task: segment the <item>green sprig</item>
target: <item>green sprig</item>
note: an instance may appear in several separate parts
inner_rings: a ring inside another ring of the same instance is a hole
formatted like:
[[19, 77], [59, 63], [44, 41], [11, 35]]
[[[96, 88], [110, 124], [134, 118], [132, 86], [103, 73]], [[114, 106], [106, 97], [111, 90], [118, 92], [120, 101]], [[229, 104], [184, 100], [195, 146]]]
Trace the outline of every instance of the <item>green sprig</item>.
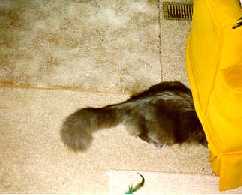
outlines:
[[129, 185], [127, 193], [126, 191], [125, 194], [133, 194], [133, 193], [138, 191], [138, 190], [144, 186], [145, 180], [143, 176], [143, 174], [142, 176], [139, 172], [138, 175], [142, 178], [141, 182], [140, 182], [135, 185]]

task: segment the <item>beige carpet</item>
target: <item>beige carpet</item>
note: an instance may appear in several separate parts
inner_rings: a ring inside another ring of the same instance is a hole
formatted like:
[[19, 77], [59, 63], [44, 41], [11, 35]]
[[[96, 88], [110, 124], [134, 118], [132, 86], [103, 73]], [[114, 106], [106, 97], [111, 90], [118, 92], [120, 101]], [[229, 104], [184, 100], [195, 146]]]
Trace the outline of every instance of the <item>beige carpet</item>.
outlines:
[[0, 44], [1, 48], [0, 57], [0, 82], [8, 85], [12, 84], [22, 86], [27, 86], [47, 88], [76, 88], [87, 91], [95, 91], [119, 93], [142, 89], [160, 81], [160, 75], [161, 71], [159, 53], [159, 27], [158, 18], [159, 12], [155, 1], [143, 1], [128, 0], [118, 1], [106, 0], [102, 1], [88, 0], [43, 0], [39, 1], [19, 0], [0, 0]]
[[[162, 71], [164, 79], [174, 79], [185, 80], [185, 74], [183, 68], [183, 59], [184, 51], [174, 44], [182, 45], [188, 25], [175, 33], [170, 27], [166, 29], [162, 19], [160, 24], [158, 2], [152, 0], [132, 1], [90, 0], [45, 0], [41, 1], [13, 0], [0, 0], [0, 7], [0, 87], [0, 193], [58, 193], [107, 194], [109, 179], [107, 173], [111, 170], [128, 170], [153, 171], [171, 173], [184, 173], [206, 175], [211, 175], [207, 149], [199, 145], [188, 145], [157, 148], [134, 137], [129, 136], [122, 125], [112, 129], [102, 131], [96, 134], [92, 147], [87, 153], [73, 153], [67, 150], [60, 141], [59, 130], [63, 120], [66, 116], [78, 108], [88, 106], [100, 106], [121, 101], [128, 97], [123, 94], [137, 91], [160, 81]], [[159, 25], [162, 33], [161, 43], [159, 37], [160, 31]], [[171, 40], [172, 36], [176, 37], [177, 41]], [[168, 56], [169, 52], [173, 52], [172, 57]], [[17, 85], [21, 88], [11, 88]], [[164, 56], [169, 65], [165, 63]]]
[[71, 193], [73, 192], [95, 194], [106, 193], [108, 190], [108, 177], [107, 172], [112, 169], [154, 171], [159, 171], [183, 173], [210, 174], [207, 149], [202, 146], [196, 145], [189, 145], [157, 148], [144, 142], [137, 138], [129, 136], [124, 127], [120, 126], [112, 129], [102, 131], [96, 134], [96, 138], [90, 150], [86, 153], [74, 153], [67, 150], [60, 141], [59, 131], [63, 118], [70, 113], [80, 107], [87, 106], [100, 106], [109, 103], [115, 103], [126, 98], [123, 96], [76, 92], [60, 91], [51, 91], [39, 90], [2, 88], [0, 91], [1, 96], [0, 109], [0, 127], [1, 131], [0, 142], [0, 157], [1, 161], [0, 178], [0, 192], [7, 193]]
[[[163, 80], [178, 80], [188, 85], [188, 81], [186, 73], [184, 63], [185, 65], [185, 54], [186, 42], [187, 36], [190, 30], [191, 25], [190, 21], [165, 20], [162, 13], [163, 8], [162, 5], [163, 0], [160, 0], [160, 19], [161, 37], [160, 42], [161, 40], [161, 58], [162, 76]], [[191, 0], [167, 0], [165, 1], [172, 2], [191, 2]]]

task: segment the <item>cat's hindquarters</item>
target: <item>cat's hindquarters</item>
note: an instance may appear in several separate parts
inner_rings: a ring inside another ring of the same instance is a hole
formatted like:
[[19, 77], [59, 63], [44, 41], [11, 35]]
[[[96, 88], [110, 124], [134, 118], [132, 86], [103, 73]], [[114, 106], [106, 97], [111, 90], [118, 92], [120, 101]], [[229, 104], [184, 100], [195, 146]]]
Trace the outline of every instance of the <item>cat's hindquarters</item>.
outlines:
[[92, 141], [92, 134], [96, 131], [100, 129], [107, 128], [118, 125], [121, 121], [121, 117], [119, 112], [118, 112], [116, 108], [112, 108], [111, 106], [105, 106], [107, 107], [99, 108], [86, 108], [80, 109], [75, 112], [67, 117], [63, 124], [62, 128], [61, 129], [61, 138], [64, 144], [68, 146], [70, 148], [75, 151], [81, 150], [82, 151], [87, 150], [90, 145]]
[[138, 137], [147, 142], [161, 145], [165, 144], [182, 143], [191, 137], [195, 137], [196, 140], [204, 138], [202, 130], [195, 128], [201, 126], [195, 112], [192, 96], [190, 90], [180, 82], [164, 82], [153, 86], [146, 90], [131, 97], [125, 101], [116, 104], [110, 105], [100, 108], [82, 108], [67, 117], [61, 129], [61, 138], [64, 144], [75, 151], [88, 149], [91, 143], [93, 138], [92, 134], [100, 129], [113, 127], [123, 122], [130, 134]]

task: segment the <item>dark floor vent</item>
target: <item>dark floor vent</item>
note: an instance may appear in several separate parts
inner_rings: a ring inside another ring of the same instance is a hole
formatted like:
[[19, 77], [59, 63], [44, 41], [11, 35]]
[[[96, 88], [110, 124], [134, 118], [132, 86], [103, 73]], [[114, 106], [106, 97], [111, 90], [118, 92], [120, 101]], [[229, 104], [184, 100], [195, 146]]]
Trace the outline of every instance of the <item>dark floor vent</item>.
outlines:
[[193, 4], [192, 3], [188, 3], [172, 2], [164, 2], [162, 3], [163, 9], [163, 15], [166, 20], [192, 20], [193, 6]]

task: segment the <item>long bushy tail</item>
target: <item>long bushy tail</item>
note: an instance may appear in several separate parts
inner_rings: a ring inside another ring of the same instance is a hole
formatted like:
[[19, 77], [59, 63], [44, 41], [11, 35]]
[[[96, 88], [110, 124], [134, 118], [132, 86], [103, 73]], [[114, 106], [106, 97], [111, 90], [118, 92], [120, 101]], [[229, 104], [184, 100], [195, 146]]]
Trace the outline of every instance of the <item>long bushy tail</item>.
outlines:
[[70, 148], [75, 151], [81, 150], [83, 151], [87, 149], [90, 145], [92, 141], [92, 133], [100, 129], [112, 127], [118, 125], [121, 121], [121, 116], [119, 111], [118, 113], [118, 109], [111, 106], [105, 106], [107, 107], [99, 108], [85, 108], [78, 110], [72, 114], [67, 117], [63, 124], [61, 131], [61, 138], [64, 144], [68, 146]]

